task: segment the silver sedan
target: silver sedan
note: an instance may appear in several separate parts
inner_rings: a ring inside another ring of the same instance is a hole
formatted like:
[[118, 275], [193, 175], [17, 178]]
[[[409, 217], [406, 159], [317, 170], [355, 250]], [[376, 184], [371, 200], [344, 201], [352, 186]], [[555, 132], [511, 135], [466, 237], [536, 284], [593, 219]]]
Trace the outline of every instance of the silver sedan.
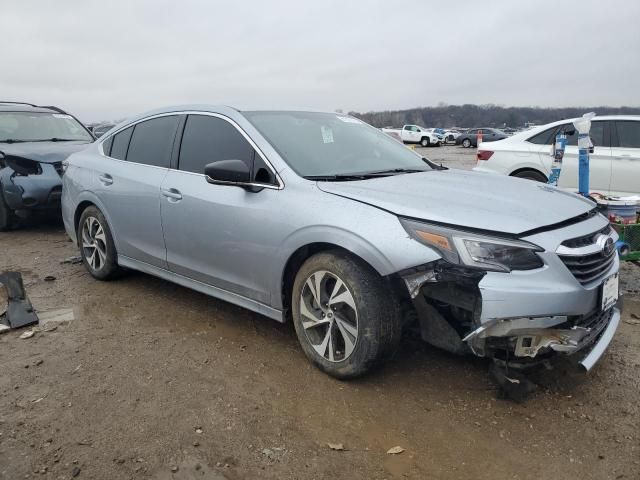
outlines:
[[615, 233], [589, 200], [548, 186], [524, 180], [451, 170], [435, 165], [378, 130], [351, 116], [333, 113], [286, 111], [240, 111], [232, 108], [197, 105], [161, 109], [135, 117], [119, 125], [87, 149], [71, 156], [66, 163], [62, 201], [65, 229], [79, 247], [86, 268], [97, 280], [111, 280], [128, 268], [148, 273], [249, 309], [282, 322], [292, 319], [303, 351], [314, 364], [334, 377], [349, 378], [361, 375], [393, 353], [404, 330], [415, 330], [428, 342], [453, 352], [494, 358], [496, 365], [522, 369], [561, 355], [574, 355], [588, 370], [604, 352], [619, 322]]

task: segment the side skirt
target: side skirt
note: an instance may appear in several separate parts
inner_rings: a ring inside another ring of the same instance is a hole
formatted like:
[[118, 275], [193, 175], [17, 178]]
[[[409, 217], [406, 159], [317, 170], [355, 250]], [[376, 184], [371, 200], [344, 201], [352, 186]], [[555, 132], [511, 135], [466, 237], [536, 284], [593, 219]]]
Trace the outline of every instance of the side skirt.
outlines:
[[236, 305], [266, 316], [280, 322], [284, 322], [284, 316], [282, 311], [273, 308], [269, 306], [226, 290], [203, 283], [152, 265], [122, 255], [118, 255], [118, 264], [124, 267], [143, 272], [194, 290]]

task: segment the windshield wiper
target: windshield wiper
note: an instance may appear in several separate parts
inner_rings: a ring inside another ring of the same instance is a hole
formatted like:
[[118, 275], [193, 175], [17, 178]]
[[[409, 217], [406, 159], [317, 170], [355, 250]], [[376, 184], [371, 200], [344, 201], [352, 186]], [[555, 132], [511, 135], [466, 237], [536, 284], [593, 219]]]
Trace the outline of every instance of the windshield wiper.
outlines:
[[406, 173], [417, 173], [431, 171], [429, 170], [420, 169], [398, 168], [393, 168], [395, 169], [390, 169], [377, 171], [367, 172], [362, 175], [372, 176], [389, 175], [399, 173], [397, 174]]
[[10, 144], [15, 143], [21, 143], [26, 142], [25, 140], [13, 139], [2, 139], [1, 138], [0, 143], [6, 143]]
[[431, 170], [399, 168], [367, 172], [359, 172], [347, 174], [323, 175], [316, 175], [304, 176], [305, 179], [320, 181], [339, 181], [360, 180], [390, 176], [397, 174], [426, 172]]
[[322, 181], [332, 181], [355, 180], [361, 180], [367, 178], [367, 175], [355, 174], [338, 174], [334, 175], [310, 175], [302, 177], [309, 180]]
[[433, 162], [425, 157], [422, 157], [422, 160], [429, 165], [432, 169], [437, 170], [448, 170], [449, 168], [444, 166], [440, 163], [439, 165]]
[[34, 140], [34, 141], [41, 142], [61, 142], [76, 141], [80, 141], [80, 139], [71, 139], [65, 138], [53, 137], [51, 138], [38, 140]]

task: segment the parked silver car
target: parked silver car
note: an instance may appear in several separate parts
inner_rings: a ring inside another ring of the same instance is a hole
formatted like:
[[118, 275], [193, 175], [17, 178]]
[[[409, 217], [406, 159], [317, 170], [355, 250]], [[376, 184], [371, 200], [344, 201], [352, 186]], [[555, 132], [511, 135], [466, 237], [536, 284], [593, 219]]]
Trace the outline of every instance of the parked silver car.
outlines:
[[199, 105], [156, 110], [123, 123], [87, 149], [68, 158], [63, 181], [63, 218], [68, 235], [78, 244], [85, 266], [97, 280], [114, 279], [123, 267], [145, 272], [233, 303], [280, 321], [292, 319], [305, 355], [324, 371], [338, 378], [356, 377], [393, 353], [403, 329], [414, 328], [428, 342], [453, 352], [492, 357], [500, 366], [525, 367], [561, 354], [576, 354], [588, 370], [603, 354], [619, 323], [617, 276], [619, 264], [614, 246], [617, 236], [590, 201], [549, 186], [523, 180], [447, 169], [431, 163], [374, 128], [350, 116], [332, 113], [284, 111], [249, 111]]

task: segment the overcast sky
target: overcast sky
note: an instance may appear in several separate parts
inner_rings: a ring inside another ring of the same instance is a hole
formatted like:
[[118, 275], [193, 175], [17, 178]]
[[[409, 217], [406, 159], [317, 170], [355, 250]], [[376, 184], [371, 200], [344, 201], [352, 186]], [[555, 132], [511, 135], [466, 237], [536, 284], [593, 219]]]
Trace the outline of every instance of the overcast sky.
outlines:
[[398, 109], [439, 104], [490, 103], [508, 106], [640, 106], [640, 2], [629, 0], [587, 1], [549, 1], [305, 0], [222, 1], [206, 0], [140, 1], [126, 0], [76, 1], [2, 0], [0, 15], [0, 99], [59, 105], [87, 122], [122, 117], [160, 106], [183, 103], [221, 103], [241, 107], [294, 107], [351, 111]]

